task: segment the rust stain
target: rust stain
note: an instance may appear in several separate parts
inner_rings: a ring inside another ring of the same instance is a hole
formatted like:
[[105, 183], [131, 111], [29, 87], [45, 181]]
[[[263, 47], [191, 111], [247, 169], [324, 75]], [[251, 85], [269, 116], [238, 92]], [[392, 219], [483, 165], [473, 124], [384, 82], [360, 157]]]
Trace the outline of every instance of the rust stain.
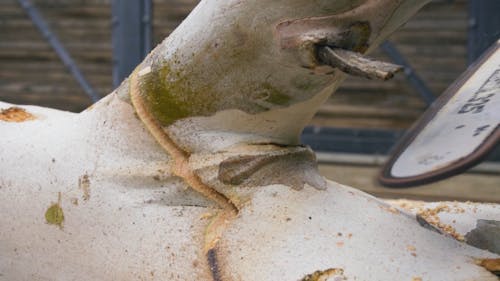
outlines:
[[300, 281], [322, 281], [331, 280], [329, 279], [335, 277], [334, 281], [335, 280], [347, 280], [347, 279], [344, 275], [344, 270], [340, 268], [329, 268], [331, 269], [324, 270], [320, 270], [316, 271], [313, 273], [305, 276], [304, 278], [300, 279]]
[[[173, 162], [171, 169], [172, 174], [178, 177], [194, 190], [202, 195], [218, 204], [222, 209], [220, 214], [215, 216], [206, 228], [204, 249], [206, 250], [206, 256], [211, 272], [213, 281], [222, 281], [221, 274], [217, 259], [217, 254], [215, 250], [215, 246], [229, 222], [234, 219], [238, 212], [237, 206], [226, 196], [218, 191], [213, 187], [205, 184], [189, 165], [190, 152], [183, 149], [177, 145], [163, 129], [161, 124], [172, 121], [176, 118], [185, 117], [191, 114], [185, 110], [193, 110], [192, 106], [188, 104], [183, 104], [187, 108], [181, 108], [173, 115], [164, 114], [165, 106], [173, 103], [177, 104], [178, 100], [161, 97], [157, 96], [152, 98], [159, 99], [158, 108], [152, 110], [147, 103], [150, 102], [144, 95], [147, 90], [145, 85], [140, 83], [139, 78], [150, 72], [150, 65], [140, 71], [138, 68], [129, 76], [129, 92], [132, 104], [139, 118], [156, 141], [170, 156]], [[80, 183], [85, 183], [85, 178], [81, 179]]]
[[480, 265], [481, 266], [487, 270], [498, 276], [500, 276], [500, 259], [498, 258], [496, 259], [480, 259], [476, 260], [476, 264]]
[[207, 212], [200, 215], [200, 220], [202, 220], [209, 219], [214, 217], [214, 214], [210, 212]]
[[84, 201], [88, 201], [90, 198], [90, 180], [88, 175], [86, 174], [79, 178], [79, 188], [83, 190], [83, 196], [82, 196]]
[[410, 212], [413, 212], [415, 208], [416, 209], [421, 209], [424, 207], [425, 203], [424, 201], [417, 201], [411, 200], [399, 199], [392, 202], [391, 203], [391, 204], [396, 205]]
[[419, 217], [421, 218], [431, 225], [441, 230], [450, 235], [459, 241], [465, 241], [464, 236], [457, 232], [454, 227], [448, 224], [441, 222], [439, 217], [439, 213], [443, 212], [454, 213], [464, 213], [464, 210], [455, 206], [451, 207], [443, 203], [434, 208], [422, 208], [418, 210], [417, 214], [417, 218]]
[[4, 109], [0, 111], [0, 121], [13, 122], [23, 122], [37, 119], [34, 115], [28, 112], [24, 109], [17, 107], [9, 107], [11, 108]]
[[400, 211], [396, 208], [392, 206], [390, 206], [380, 205], [379, 207], [383, 210], [389, 212], [393, 214], [400, 214]]
[[420, 277], [414, 277], [413, 276], [412, 281], [422, 281], [424, 280]]
[[[152, 114], [146, 104], [143, 95], [144, 87], [141, 88], [139, 81], [140, 71], [137, 69], [130, 75], [129, 86], [130, 97], [134, 108], [140, 119], [150, 133], [161, 147], [172, 157], [174, 165], [171, 169], [172, 173], [182, 179], [194, 190], [215, 202], [224, 209], [235, 214], [238, 212], [238, 208], [224, 194], [220, 193], [212, 187], [205, 184], [194, 172], [189, 166], [189, 153], [180, 148], [163, 129], [160, 121], [155, 114]], [[186, 112], [181, 112], [179, 116], [184, 115]], [[168, 115], [166, 118], [170, 118]]]

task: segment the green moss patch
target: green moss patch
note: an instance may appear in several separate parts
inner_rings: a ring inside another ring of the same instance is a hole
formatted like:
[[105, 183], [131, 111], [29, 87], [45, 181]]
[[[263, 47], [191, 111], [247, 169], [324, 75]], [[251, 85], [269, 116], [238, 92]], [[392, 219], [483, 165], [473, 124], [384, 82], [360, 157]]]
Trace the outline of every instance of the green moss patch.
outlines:
[[56, 225], [62, 228], [64, 220], [64, 214], [62, 209], [59, 203], [54, 203], [49, 207], [45, 213], [45, 218], [47, 223], [49, 224]]
[[140, 78], [140, 90], [146, 106], [148, 107], [151, 113], [161, 125], [167, 126], [173, 123], [177, 120], [192, 116], [206, 115], [214, 113], [213, 105], [215, 100], [209, 89], [204, 89], [197, 86], [195, 91], [194, 86], [189, 84], [189, 80], [184, 77], [180, 72], [172, 72], [168, 66], [164, 66], [159, 68], [154, 69], [149, 73]]

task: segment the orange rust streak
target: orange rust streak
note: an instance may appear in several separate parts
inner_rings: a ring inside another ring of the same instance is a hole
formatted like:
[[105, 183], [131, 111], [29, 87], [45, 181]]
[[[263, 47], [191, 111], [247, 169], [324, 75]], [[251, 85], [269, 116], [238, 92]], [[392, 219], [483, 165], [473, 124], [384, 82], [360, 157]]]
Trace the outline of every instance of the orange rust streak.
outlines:
[[0, 121], [13, 122], [23, 122], [33, 120], [37, 119], [35, 117], [35, 116], [28, 112], [24, 109], [17, 107], [11, 107], [7, 109], [5, 109], [0, 111]]
[[481, 260], [477, 260], [477, 264], [483, 267], [489, 271], [492, 272], [500, 272], [500, 259], [479, 259]]
[[237, 210], [236, 206], [230, 202], [230, 200], [209, 186], [203, 183], [199, 177], [188, 166], [189, 154], [178, 147], [163, 129], [156, 119], [149, 113], [144, 104], [139, 92], [139, 88], [136, 69], [130, 77], [130, 95], [132, 103], [139, 117], [146, 127], [163, 149], [164, 149], [170, 154], [173, 159], [172, 173], [181, 178], [192, 188], [208, 198], [214, 201], [224, 209], [236, 214]]

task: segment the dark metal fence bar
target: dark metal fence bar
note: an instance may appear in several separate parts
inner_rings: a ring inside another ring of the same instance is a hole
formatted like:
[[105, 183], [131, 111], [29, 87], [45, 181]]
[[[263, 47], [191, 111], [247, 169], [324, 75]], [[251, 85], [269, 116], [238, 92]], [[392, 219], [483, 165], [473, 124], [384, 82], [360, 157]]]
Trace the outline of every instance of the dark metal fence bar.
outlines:
[[394, 63], [404, 66], [404, 73], [407, 79], [410, 83], [418, 92], [422, 98], [426, 103], [429, 106], [436, 98], [432, 92], [422, 79], [417, 75], [415, 71], [410, 64], [394, 45], [388, 41], [386, 41], [381, 45], [381, 49], [391, 58]]
[[481, 54], [497, 40], [500, 39], [500, 1], [496, 0], [471, 0], [469, 3], [469, 27], [468, 50], [468, 60], [469, 64], [474, 62]]
[[75, 62], [67, 51], [54, 33], [50, 29], [47, 24], [38, 11], [32, 4], [29, 0], [18, 0], [18, 2], [26, 13], [27, 13], [31, 20], [51, 46], [66, 67], [86, 93], [94, 102], [100, 99], [99, 95], [92, 87], [86, 79], [78, 67]]
[[113, 55], [113, 85], [116, 87], [123, 81], [151, 50], [152, 36], [152, 0], [112, 0], [112, 33]]
[[142, 18], [143, 36], [144, 47], [143, 48], [143, 57], [147, 56], [147, 55], [152, 49], [152, 31], [153, 11], [153, 7], [152, 0], [143, 0], [144, 9]]

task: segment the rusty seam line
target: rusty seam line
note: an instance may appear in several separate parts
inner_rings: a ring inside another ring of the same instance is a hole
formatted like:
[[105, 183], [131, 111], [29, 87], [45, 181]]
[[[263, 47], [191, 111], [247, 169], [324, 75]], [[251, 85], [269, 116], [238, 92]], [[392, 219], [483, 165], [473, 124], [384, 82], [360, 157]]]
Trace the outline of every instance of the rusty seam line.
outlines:
[[211, 187], [202, 182], [200, 178], [189, 168], [189, 154], [178, 147], [168, 134], [164, 131], [159, 123], [149, 112], [144, 104], [139, 92], [137, 69], [130, 75], [130, 96], [132, 104], [140, 119], [157, 142], [173, 159], [173, 165], [171, 169], [173, 174], [183, 179], [190, 187], [204, 196], [212, 200], [225, 210], [237, 215], [238, 209], [228, 198]]

